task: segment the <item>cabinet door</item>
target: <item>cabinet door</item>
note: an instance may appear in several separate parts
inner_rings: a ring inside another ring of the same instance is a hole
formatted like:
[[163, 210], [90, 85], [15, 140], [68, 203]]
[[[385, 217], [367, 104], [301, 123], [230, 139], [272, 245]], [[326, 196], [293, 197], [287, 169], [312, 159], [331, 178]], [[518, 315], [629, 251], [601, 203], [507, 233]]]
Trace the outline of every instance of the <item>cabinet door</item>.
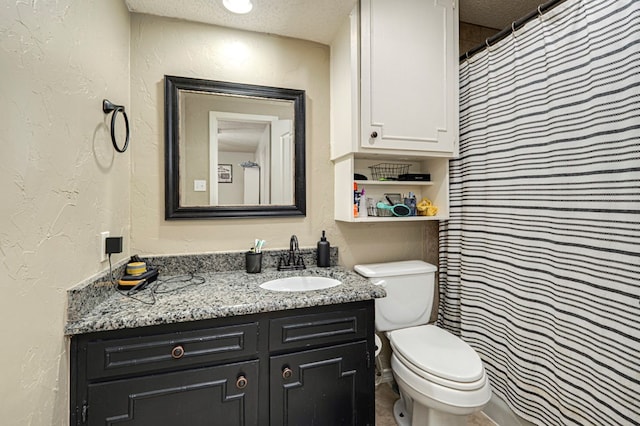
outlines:
[[340, 425], [374, 425], [374, 390], [373, 371], [370, 365], [366, 341], [270, 357], [270, 397], [271, 425], [319, 425], [335, 426]]
[[361, 147], [406, 150], [454, 153], [457, 147], [458, 127], [458, 61], [456, 0], [365, 0], [361, 1]]
[[177, 425], [193, 426], [218, 424], [231, 425], [254, 425], [258, 423], [258, 360], [248, 362], [191, 370], [97, 383], [89, 385], [85, 416], [89, 425], [134, 425], [138, 426]]

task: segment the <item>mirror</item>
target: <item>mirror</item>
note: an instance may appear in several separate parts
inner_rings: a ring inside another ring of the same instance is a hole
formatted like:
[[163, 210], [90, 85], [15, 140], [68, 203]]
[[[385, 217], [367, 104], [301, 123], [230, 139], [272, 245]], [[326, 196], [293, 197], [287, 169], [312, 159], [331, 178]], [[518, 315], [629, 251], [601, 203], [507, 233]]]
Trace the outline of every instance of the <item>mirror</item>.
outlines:
[[305, 175], [305, 91], [298, 90], [170, 76], [165, 76], [165, 219], [196, 218], [234, 218], [288, 216], [304, 216], [306, 212]]

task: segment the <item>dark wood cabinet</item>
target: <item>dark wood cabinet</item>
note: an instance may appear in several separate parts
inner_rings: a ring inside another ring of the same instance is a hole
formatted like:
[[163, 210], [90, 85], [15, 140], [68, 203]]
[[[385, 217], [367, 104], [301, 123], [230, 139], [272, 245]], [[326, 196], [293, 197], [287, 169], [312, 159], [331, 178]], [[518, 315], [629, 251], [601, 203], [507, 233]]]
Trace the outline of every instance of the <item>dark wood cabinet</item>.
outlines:
[[259, 425], [374, 425], [373, 301], [351, 303], [218, 319], [72, 336], [71, 345], [71, 425]]
[[366, 350], [366, 342], [356, 342], [347, 344], [271, 357], [270, 364], [270, 377], [271, 425], [348, 425], [371, 424], [368, 419], [369, 399], [360, 394], [367, 392], [370, 369], [362, 355]]
[[[247, 362], [132, 378], [89, 384], [88, 389], [86, 424], [93, 425], [179, 425], [202, 426], [214, 424], [237, 425], [254, 425], [258, 423], [258, 360]], [[212, 423], [212, 419], [222, 423]]]
[[270, 320], [270, 353], [269, 366], [270, 424], [295, 426], [302, 425], [373, 425], [374, 399], [368, 393], [373, 392], [374, 382], [372, 349], [369, 345], [373, 334], [373, 310], [364, 306], [347, 310], [343, 308], [319, 313], [294, 311], [288, 316]]

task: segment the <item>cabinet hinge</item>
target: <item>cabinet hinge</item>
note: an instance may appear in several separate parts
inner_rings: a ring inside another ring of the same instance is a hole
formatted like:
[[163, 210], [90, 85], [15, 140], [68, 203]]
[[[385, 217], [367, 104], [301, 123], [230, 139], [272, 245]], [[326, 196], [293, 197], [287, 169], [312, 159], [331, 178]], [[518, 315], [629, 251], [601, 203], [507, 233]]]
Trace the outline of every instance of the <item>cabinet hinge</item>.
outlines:
[[366, 355], [367, 369], [371, 369], [371, 358], [369, 350], [368, 352], [367, 350]]
[[85, 424], [87, 422], [88, 412], [88, 405], [86, 401], [83, 401], [83, 403], [81, 413], [81, 420], [82, 424]]

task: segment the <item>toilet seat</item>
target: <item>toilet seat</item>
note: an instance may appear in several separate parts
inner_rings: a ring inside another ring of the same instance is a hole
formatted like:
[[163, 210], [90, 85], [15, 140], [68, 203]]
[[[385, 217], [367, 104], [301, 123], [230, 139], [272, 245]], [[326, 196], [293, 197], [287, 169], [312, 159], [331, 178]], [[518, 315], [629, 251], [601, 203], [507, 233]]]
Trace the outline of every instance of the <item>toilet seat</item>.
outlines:
[[465, 391], [475, 390], [484, 386], [487, 381], [486, 374], [481, 360], [477, 353], [465, 342], [448, 332], [433, 325], [424, 325], [388, 332], [387, 334], [395, 355], [404, 366], [415, 374], [427, 380], [449, 388]]

